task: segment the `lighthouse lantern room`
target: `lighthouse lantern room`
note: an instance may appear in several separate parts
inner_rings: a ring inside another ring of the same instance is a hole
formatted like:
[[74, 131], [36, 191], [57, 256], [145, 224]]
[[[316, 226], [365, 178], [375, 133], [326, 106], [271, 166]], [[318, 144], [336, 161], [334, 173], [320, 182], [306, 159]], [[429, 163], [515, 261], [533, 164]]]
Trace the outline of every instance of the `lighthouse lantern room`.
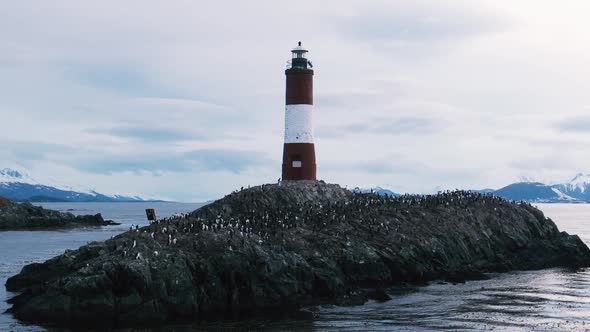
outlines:
[[299, 43], [292, 51], [292, 57], [290, 67], [286, 69], [286, 98], [284, 147], [282, 169], [282, 179], [287, 181], [300, 180], [316, 180], [316, 164], [313, 131], [313, 75], [312, 64], [307, 57], [308, 51]]

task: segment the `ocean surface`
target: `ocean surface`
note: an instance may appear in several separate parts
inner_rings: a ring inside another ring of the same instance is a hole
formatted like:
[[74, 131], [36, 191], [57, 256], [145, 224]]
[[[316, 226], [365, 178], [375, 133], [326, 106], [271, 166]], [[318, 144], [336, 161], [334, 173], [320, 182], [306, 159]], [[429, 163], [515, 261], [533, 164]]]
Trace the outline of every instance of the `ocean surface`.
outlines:
[[[590, 331], [590, 270], [574, 271], [558, 269], [523, 271], [491, 275], [491, 280], [473, 281], [456, 285], [435, 282], [425, 287], [393, 289], [393, 300], [383, 303], [370, 302], [361, 306], [346, 307], [326, 306], [311, 309], [314, 314], [298, 319], [253, 320], [248, 322], [183, 325], [151, 329], [142, 329], [137, 331], [281, 331], [391, 331], [484, 330], [507, 331]], [[40, 203], [43, 207], [80, 214], [102, 213], [104, 217], [121, 223], [121, 225], [60, 231], [12, 231], [0, 232], [0, 315], [0, 331], [69, 331], [61, 329], [50, 329], [22, 324], [3, 312], [9, 307], [5, 300], [15, 295], [6, 291], [4, 285], [8, 277], [18, 273], [25, 264], [44, 261], [69, 249], [75, 249], [91, 241], [104, 240], [129, 229], [132, 224], [146, 225], [145, 208], [155, 208], [159, 217], [190, 211], [198, 208], [201, 204], [175, 203]], [[585, 243], [590, 244], [590, 204], [538, 204], [539, 208], [555, 221], [560, 230], [579, 235]]]

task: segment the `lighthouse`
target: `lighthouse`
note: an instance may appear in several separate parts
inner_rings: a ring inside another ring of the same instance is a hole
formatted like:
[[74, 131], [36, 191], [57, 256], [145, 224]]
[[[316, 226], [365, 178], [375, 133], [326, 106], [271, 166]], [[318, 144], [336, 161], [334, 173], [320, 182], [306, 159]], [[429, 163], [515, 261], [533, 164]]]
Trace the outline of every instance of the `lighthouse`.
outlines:
[[309, 180], [316, 181], [316, 165], [313, 130], [313, 77], [314, 73], [311, 62], [307, 58], [307, 50], [299, 43], [292, 51], [292, 57], [290, 65], [285, 71], [286, 79], [286, 93], [285, 126], [284, 144], [282, 168], [282, 179], [288, 181]]

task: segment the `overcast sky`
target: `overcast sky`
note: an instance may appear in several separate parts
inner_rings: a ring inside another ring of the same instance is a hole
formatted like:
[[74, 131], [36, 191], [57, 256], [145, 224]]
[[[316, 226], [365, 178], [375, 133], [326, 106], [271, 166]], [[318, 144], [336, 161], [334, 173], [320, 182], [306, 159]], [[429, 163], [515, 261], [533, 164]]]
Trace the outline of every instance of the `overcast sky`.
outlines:
[[107, 193], [132, 193], [185, 201], [199, 201], [216, 198], [242, 186], [273, 182], [280, 177], [284, 119], [284, 69], [292, 48], [301, 40], [314, 64], [316, 149], [319, 179], [348, 186], [383, 186], [398, 192], [429, 193], [440, 189], [497, 188], [525, 177], [547, 182], [565, 182], [579, 172], [590, 171], [590, 1], [554, 1], [524, 0], [432, 1], [223, 1], [31, 1], [4, 1], [0, 17], [0, 166], [23, 169], [40, 181], [86, 186]]

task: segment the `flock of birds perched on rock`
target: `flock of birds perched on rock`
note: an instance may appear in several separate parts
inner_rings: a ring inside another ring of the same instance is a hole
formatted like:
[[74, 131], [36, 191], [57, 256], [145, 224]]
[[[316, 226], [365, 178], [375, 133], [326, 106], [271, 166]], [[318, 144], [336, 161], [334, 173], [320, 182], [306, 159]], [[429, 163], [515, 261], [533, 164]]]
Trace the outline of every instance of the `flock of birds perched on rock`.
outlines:
[[[404, 283], [420, 284], [434, 280], [461, 282], [471, 278], [484, 277], [483, 273], [559, 266], [576, 267], [590, 265], [590, 252], [578, 237], [559, 232], [554, 224], [528, 203], [514, 203], [492, 195], [466, 191], [448, 191], [433, 195], [378, 195], [374, 193], [353, 193], [335, 184], [267, 185], [236, 192], [194, 211], [155, 220], [146, 226], [134, 225], [126, 232], [106, 241], [94, 242], [45, 263], [26, 268], [10, 282], [12, 290], [26, 289], [14, 303], [14, 312], [22, 317], [31, 317], [38, 312], [47, 313], [47, 320], [70, 322], [74, 318], [87, 321], [90, 317], [86, 308], [99, 305], [113, 313], [109, 320], [120, 314], [135, 322], [151, 317], [170, 322], [182, 311], [189, 318], [213, 317], [220, 312], [248, 315], [276, 308], [286, 309], [313, 304], [361, 304], [369, 298], [387, 300], [386, 286]], [[145, 213], [148, 218], [153, 215], [150, 210]], [[72, 307], [66, 303], [82, 303]]]
[[[263, 186], [234, 192], [223, 199], [190, 213], [182, 213], [153, 221], [149, 226], [141, 228], [134, 224], [129, 230], [140, 233], [165, 246], [176, 246], [180, 242], [185, 247], [198, 248], [197, 238], [189, 236], [209, 235], [223, 235], [230, 251], [236, 246], [236, 241], [253, 241], [258, 244], [273, 243], [283, 243], [290, 238], [289, 230], [298, 229], [314, 233], [319, 232], [340, 232], [343, 224], [350, 224], [357, 228], [365, 227], [369, 234], [388, 234], [397, 231], [404, 216], [419, 216], [426, 210], [455, 210], [464, 206], [489, 205], [509, 205], [509, 201], [493, 195], [459, 190], [441, 192], [435, 195], [378, 195], [374, 193], [350, 193], [346, 198], [333, 201], [308, 201], [304, 204], [295, 205], [287, 201], [281, 204], [279, 199], [270, 204], [264, 199], [269, 190]], [[518, 202], [522, 206], [530, 206], [529, 202]], [[135, 248], [137, 244], [135, 239], [131, 247]]]

